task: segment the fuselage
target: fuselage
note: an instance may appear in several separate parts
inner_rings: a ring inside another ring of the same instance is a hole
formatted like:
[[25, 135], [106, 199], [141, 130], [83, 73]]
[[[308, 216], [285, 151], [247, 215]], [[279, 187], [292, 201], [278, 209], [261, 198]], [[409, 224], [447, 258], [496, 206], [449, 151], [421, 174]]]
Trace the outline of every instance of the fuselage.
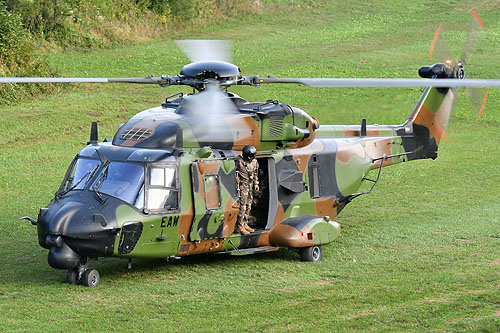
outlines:
[[[385, 126], [319, 126], [318, 122], [303, 111], [274, 101], [263, 103], [250, 103], [230, 93], [226, 100], [236, 106], [237, 111], [211, 115], [197, 114], [187, 98], [180, 97], [159, 107], [141, 112], [119, 128], [112, 142], [91, 143], [80, 151], [71, 165], [54, 199], [39, 214], [38, 223], [39, 244], [49, 250], [49, 264], [56, 268], [73, 268], [81, 258], [107, 256], [164, 258], [211, 252], [234, 251], [251, 248], [305, 247], [311, 244], [326, 244], [338, 236], [338, 224], [331, 221], [355, 196], [370, 170], [413, 159], [432, 157], [437, 147], [432, 147], [432, 131], [418, 121], [421, 107], [439, 113], [447, 95], [428, 87], [411, 116], [403, 125]], [[234, 232], [239, 205], [234, 161], [245, 145], [254, 145], [258, 151], [260, 193], [256, 193], [252, 213], [254, 233], [243, 235]], [[429, 95], [442, 103], [435, 107], [426, 106]], [[417, 136], [416, 131], [426, 132]]]

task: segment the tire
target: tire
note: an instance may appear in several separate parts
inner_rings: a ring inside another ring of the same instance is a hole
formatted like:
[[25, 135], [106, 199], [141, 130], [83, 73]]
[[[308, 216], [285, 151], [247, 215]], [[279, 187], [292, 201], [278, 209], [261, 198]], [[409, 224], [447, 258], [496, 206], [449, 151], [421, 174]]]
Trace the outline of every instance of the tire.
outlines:
[[69, 284], [77, 284], [78, 280], [77, 281], [78, 273], [75, 269], [70, 269], [67, 271], [66, 278], [66, 282]]
[[82, 284], [87, 287], [94, 287], [98, 285], [100, 280], [100, 276], [97, 270], [93, 269], [87, 269], [83, 274], [81, 281]]
[[302, 261], [315, 262], [319, 262], [322, 258], [322, 246], [318, 245], [309, 247], [301, 248], [300, 251], [300, 256]]

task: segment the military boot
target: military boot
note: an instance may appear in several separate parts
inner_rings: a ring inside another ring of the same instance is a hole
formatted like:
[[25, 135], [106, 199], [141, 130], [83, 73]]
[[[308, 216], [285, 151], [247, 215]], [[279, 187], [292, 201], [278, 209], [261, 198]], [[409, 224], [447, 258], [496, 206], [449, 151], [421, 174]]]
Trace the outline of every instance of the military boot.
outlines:
[[251, 232], [249, 233], [256, 231], [247, 224], [245, 224], [244, 227], [246, 231]]
[[243, 235], [248, 235], [249, 233], [249, 231], [247, 231], [244, 225], [240, 225], [236, 230], [236, 232], [237, 232]]

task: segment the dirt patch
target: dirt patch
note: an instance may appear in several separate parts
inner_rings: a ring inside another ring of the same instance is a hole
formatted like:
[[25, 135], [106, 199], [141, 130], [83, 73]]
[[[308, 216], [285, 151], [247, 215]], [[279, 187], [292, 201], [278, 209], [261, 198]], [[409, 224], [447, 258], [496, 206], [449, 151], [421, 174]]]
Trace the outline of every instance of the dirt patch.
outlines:
[[150, 277], [149, 281], [155, 283], [160, 282], [169, 283], [173, 283], [177, 282], [176, 280], [172, 279], [165, 279], [164, 277], [160, 276], [156, 276], [151, 278]]
[[500, 259], [495, 259], [497, 260], [493, 260], [492, 262], [489, 263], [492, 265], [500, 265]]
[[316, 281], [311, 284], [315, 285], [331, 285], [331, 282], [326, 280], [318, 280], [320, 281]]
[[431, 303], [445, 303], [450, 302], [446, 299], [442, 298], [437, 298], [433, 299], [427, 299], [424, 301]]
[[474, 239], [472, 238], [456, 238], [455, 241], [463, 243], [474, 243]]
[[471, 290], [467, 292], [470, 294], [482, 294], [486, 292], [486, 290]]
[[358, 314], [356, 314], [350, 317], [351, 319], [355, 319], [361, 317], [372, 315], [374, 315], [374, 312], [373, 312], [369, 310], [365, 310]]
[[289, 292], [293, 291], [297, 289], [297, 287], [293, 286], [288, 286], [281, 288], [277, 288], [276, 291], [283, 292]]

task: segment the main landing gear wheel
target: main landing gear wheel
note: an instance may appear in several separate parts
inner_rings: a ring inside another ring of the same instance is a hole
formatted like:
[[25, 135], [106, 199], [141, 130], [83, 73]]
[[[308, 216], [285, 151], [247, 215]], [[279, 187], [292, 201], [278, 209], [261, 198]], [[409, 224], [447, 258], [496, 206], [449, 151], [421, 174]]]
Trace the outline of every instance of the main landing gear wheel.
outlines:
[[83, 274], [83, 275], [80, 282], [85, 286], [88, 287], [94, 287], [98, 285], [100, 280], [100, 276], [97, 270], [93, 269], [87, 269]]
[[299, 252], [302, 261], [315, 262], [319, 262], [322, 258], [322, 246], [318, 245], [315, 246], [300, 248]]

